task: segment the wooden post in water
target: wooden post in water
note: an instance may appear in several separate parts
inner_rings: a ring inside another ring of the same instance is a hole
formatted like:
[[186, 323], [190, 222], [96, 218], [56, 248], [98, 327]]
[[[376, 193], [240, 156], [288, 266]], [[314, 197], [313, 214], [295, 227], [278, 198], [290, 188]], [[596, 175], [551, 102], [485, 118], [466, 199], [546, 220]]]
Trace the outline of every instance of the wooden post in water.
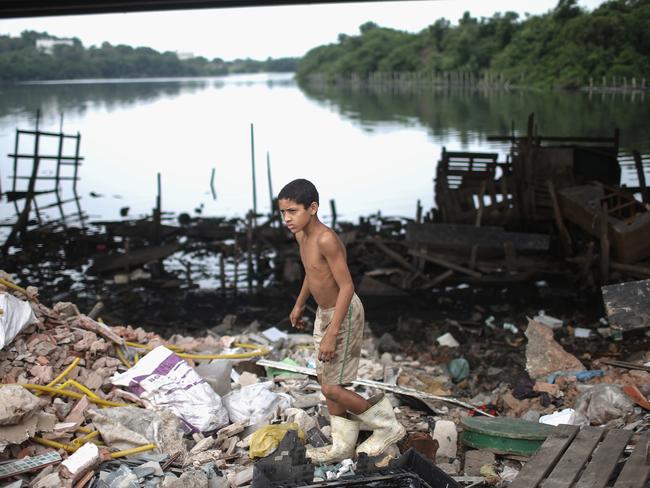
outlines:
[[222, 246], [219, 256], [220, 275], [221, 289], [221, 294], [224, 295], [226, 294], [226, 281], [225, 266], [224, 249]]
[[270, 204], [270, 215], [271, 227], [275, 219], [276, 213], [274, 202], [274, 196], [272, 184], [271, 168], [270, 161], [270, 154], [267, 150], [267, 175], [269, 192]]
[[255, 158], [254, 135], [254, 126], [251, 122], [250, 126], [251, 146], [251, 155], [252, 173], [253, 207], [253, 225], [256, 226], [257, 206], [256, 180]]
[[602, 284], [607, 284], [609, 277], [609, 265], [610, 245], [608, 237], [608, 208], [607, 203], [604, 203], [601, 208], [600, 217], [600, 272]]
[[159, 243], [161, 235], [161, 174], [157, 172], [157, 190], [156, 207], [154, 210], [154, 232], [153, 239], [155, 243]]
[[633, 153], [634, 160], [637, 173], [641, 196], [644, 203], [649, 204], [650, 202], [650, 191], [647, 186], [644, 171], [641, 155], [638, 150], [634, 150]]
[[237, 241], [237, 232], [235, 232], [234, 239], [233, 258], [234, 262], [233, 285], [233, 291], [235, 297], [238, 292], [238, 276], [239, 254], [239, 247]]
[[331, 219], [331, 228], [334, 230], [337, 222], [337, 214], [335, 201], [334, 199], [330, 199], [330, 205], [332, 218]]
[[252, 236], [253, 220], [254, 216], [253, 211], [249, 211], [247, 216], [246, 227], [246, 242], [247, 276], [248, 293], [251, 294], [252, 292], [253, 268], [252, 256], [253, 248], [252, 250], [253, 242], [253, 234]]
[[418, 223], [422, 223], [422, 215], [423, 207], [422, 207], [420, 199], [417, 200], [416, 209], [416, 222]]
[[[40, 134], [39, 130], [40, 110], [37, 110], [34, 134], [34, 150], [32, 171], [30, 177], [24, 206], [3, 246], [3, 253], [7, 254], [9, 248], [18, 234], [22, 236], [27, 229], [32, 203], [34, 197], [36, 180], [38, 176], [38, 171], [40, 163], [39, 152], [39, 141]], [[16, 150], [14, 154], [14, 191], [18, 176], [16, 171], [17, 167], [17, 157], [18, 151]]]

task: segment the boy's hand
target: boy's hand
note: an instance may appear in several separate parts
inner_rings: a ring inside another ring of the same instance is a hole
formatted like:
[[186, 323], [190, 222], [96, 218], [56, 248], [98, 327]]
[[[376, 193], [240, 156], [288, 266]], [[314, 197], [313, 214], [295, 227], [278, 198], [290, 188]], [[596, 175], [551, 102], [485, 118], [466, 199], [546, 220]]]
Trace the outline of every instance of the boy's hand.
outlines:
[[290, 322], [294, 328], [299, 329], [304, 329], [304, 322], [302, 318], [302, 315], [305, 307], [294, 306], [289, 316]]
[[326, 332], [321, 341], [318, 356], [320, 361], [326, 362], [331, 360], [335, 357], [336, 343], [336, 336]]

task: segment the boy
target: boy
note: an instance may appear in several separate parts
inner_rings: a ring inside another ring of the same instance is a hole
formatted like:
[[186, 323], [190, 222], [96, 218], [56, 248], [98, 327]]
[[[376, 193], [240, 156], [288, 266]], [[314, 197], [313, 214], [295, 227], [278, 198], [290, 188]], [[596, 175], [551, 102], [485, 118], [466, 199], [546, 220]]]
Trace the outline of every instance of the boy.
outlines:
[[[297, 179], [287, 184], [278, 194], [278, 204], [285, 223], [298, 242], [301, 258], [305, 271], [305, 278], [300, 292], [290, 316], [290, 321], [294, 327], [302, 329], [302, 314], [309, 295], [313, 296], [318, 305], [313, 334], [317, 355], [317, 373], [322, 392], [325, 397], [331, 420], [332, 444], [321, 448], [307, 448], [307, 455], [314, 463], [331, 464], [354, 456], [360, 421], [373, 429], [373, 434], [356, 449], [357, 453], [364, 452], [371, 456], [381, 454], [389, 445], [398, 441], [405, 435], [405, 428], [397, 422], [390, 402], [382, 395], [367, 400], [345, 387], [356, 379], [364, 327], [364, 312], [362, 304], [354, 292], [354, 288], [347, 264], [345, 247], [334, 231], [326, 226], [318, 218], [319, 196], [314, 184], [304, 179]], [[353, 414], [354, 418], [348, 418], [347, 412]]]

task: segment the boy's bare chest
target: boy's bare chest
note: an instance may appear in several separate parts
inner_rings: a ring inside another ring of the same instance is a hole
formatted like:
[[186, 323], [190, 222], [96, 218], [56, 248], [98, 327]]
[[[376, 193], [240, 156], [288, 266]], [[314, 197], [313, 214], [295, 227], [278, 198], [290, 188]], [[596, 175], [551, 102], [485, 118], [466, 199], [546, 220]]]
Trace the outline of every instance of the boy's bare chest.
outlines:
[[326, 271], [329, 269], [327, 262], [315, 244], [307, 243], [302, 244], [300, 247], [300, 254], [302, 262], [306, 272], [310, 273]]

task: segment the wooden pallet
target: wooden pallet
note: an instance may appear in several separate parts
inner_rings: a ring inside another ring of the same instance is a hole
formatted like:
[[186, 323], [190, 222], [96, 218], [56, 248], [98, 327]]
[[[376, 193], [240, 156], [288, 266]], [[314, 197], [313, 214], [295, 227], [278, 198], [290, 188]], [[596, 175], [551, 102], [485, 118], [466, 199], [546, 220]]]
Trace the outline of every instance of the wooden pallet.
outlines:
[[633, 451], [615, 480], [609, 481], [633, 433], [627, 430], [606, 430], [594, 427], [579, 428], [571, 425], [558, 425], [552, 432], [542, 445], [522, 469], [509, 488], [604, 488], [608, 486], [615, 488], [643, 488], [650, 475], [650, 465], [647, 458], [650, 433], [642, 434]]

